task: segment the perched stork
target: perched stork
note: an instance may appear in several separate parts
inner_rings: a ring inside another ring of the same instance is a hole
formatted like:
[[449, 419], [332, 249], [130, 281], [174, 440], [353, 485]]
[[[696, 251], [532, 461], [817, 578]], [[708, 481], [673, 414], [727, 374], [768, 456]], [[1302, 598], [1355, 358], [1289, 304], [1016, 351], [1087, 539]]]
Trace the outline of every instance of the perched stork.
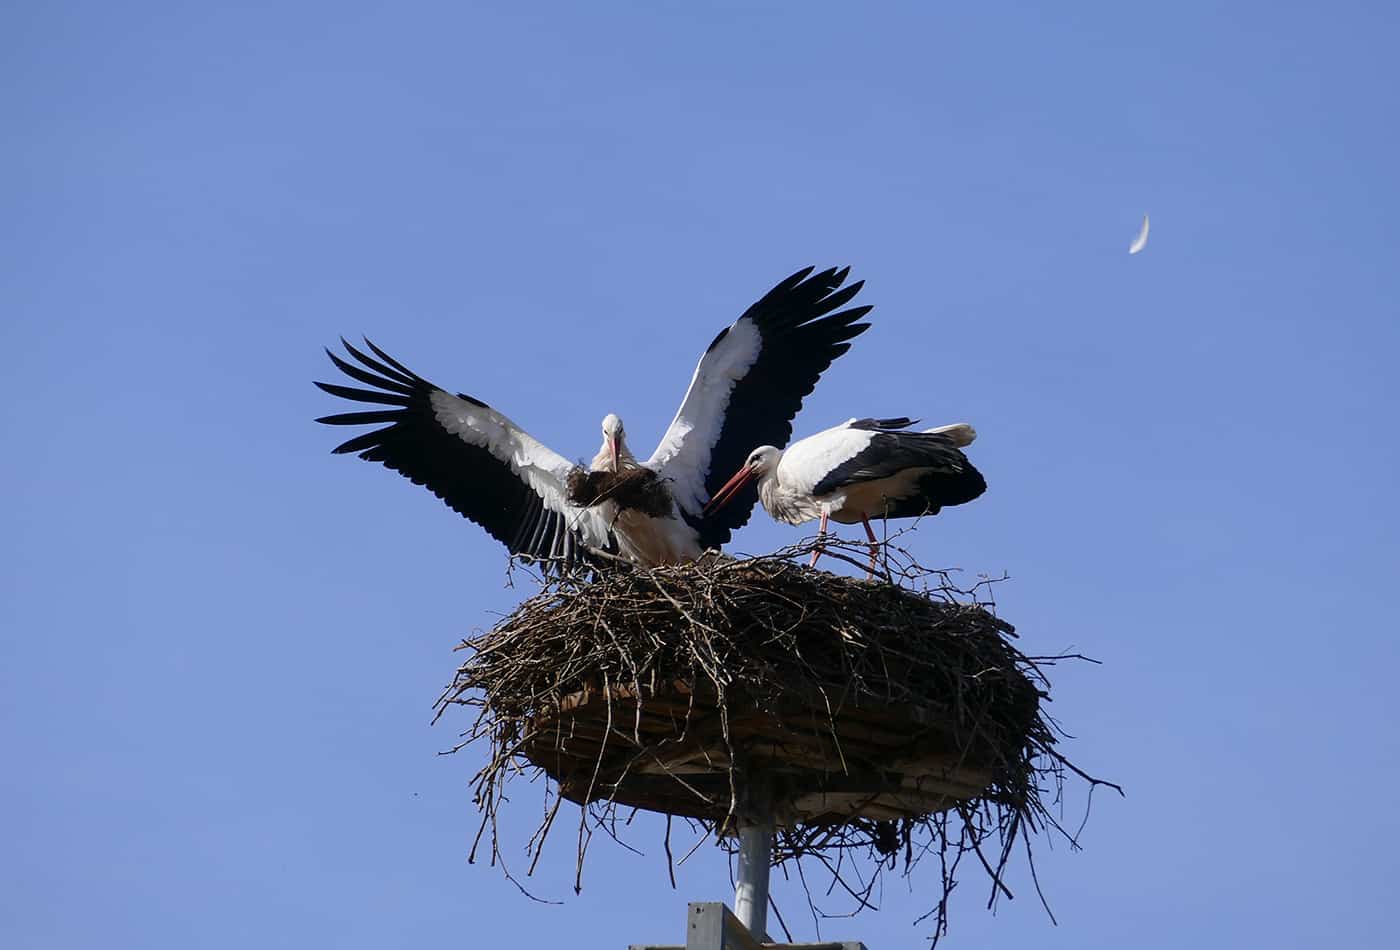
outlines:
[[849, 269], [804, 269], [778, 284], [714, 339], [701, 357], [680, 407], [654, 454], [639, 464], [625, 445], [622, 421], [610, 412], [603, 421], [603, 445], [590, 468], [618, 473], [637, 466], [669, 496], [650, 510], [634, 510], [606, 498], [585, 506], [569, 497], [569, 478], [577, 467], [482, 401], [463, 394], [454, 395], [430, 383], [367, 340], [372, 356], [341, 339], [352, 362], [326, 350], [333, 363], [347, 376], [373, 389], [316, 382], [328, 394], [381, 408], [325, 416], [316, 421], [332, 425], [385, 425], [346, 441], [333, 450], [383, 464], [423, 486], [506, 545], [512, 555], [565, 567], [588, 560], [590, 550], [611, 552], [643, 565], [684, 562], [727, 542], [733, 530], [747, 523], [757, 493], [731, 493], [732, 506], [721, 515], [705, 515], [704, 504], [755, 443], [784, 442], [791, 436], [791, 422], [822, 373], [870, 324], [858, 322], [871, 308], [864, 305], [841, 310], [856, 295], [863, 282], [842, 286]]
[[[706, 507], [707, 513], [722, 508], [749, 483], [757, 480], [759, 497], [772, 518], [793, 525], [819, 517], [819, 538], [826, 534], [828, 519], [847, 524], [862, 523], [871, 544], [871, 572], [875, 567], [879, 544], [868, 520], [873, 517], [900, 518], [937, 514], [940, 508], [969, 502], [984, 493], [987, 483], [961, 450], [975, 439], [975, 430], [968, 424], [953, 424], [923, 431], [909, 431], [915, 422], [909, 418], [865, 419], [851, 420], [798, 441], [783, 450], [767, 444], [754, 449], [738, 472], [718, 491]], [[822, 550], [819, 543], [810, 560], [814, 567]]]

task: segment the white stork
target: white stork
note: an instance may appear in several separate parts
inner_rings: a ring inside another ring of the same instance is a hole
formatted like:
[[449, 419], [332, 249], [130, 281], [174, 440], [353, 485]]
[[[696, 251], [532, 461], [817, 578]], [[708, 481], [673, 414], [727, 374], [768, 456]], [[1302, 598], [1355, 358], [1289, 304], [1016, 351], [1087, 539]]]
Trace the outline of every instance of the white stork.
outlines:
[[333, 450], [383, 464], [423, 486], [506, 545], [512, 555], [566, 568], [588, 558], [589, 550], [607, 551], [644, 565], [684, 562], [727, 542], [733, 530], [747, 523], [757, 493], [739, 496], [723, 515], [705, 515], [704, 504], [755, 443], [787, 441], [792, 420], [822, 373], [870, 324], [857, 322], [871, 307], [840, 309], [856, 295], [863, 282], [842, 286], [849, 269], [829, 269], [815, 274], [808, 267], [778, 284], [714, 339], [701, 358], [680, 407], [655, 452], [645, 463], [637, 463], [625, 446], [622, 420], [610, 413], [603, 422], [604, 443], [592, 468], [617, 472], [639, 464], [651, 470], [669, 490], [672, 510], [664, 518], [618, 508], [612, 501], [581, 508], [570, 501], [565, 484], [575, 466], [484, 402], [463, 394], [454, 395], [428, 382], [366, 339], [371, 356], [341, 339], [354, 364], [326, 350], [333, 363], [346, 375], [372, 389], [317, 382], [317, 386], [332, 395], [385, 408], [327, 415], [316, 421], [332, 425], [386, 424], [346, 441]]
[[[753, 450], [741, 468], [714, 496], [705, 509], [708, 513], [723, 508], [749, 484], [757, 480], [759, 498], [773, 519], [795, 525], [819, 517], [819, 538], [826, 534], [828, 519], [847, 524], [862, 523], [871, 544], [871, 572], [875, 567], [879, 544], [868, 520], [873, 517], [900, 518], [937, 514], [941, 508], [971, 501], [986, 491], [986, 481], [960, 450], [976, 439], [973, 427], [960, 423], [922, 431], [908, 431], [916, 422], [907, 418], [877, 419], [853, 419], [798, 441], [783, 450], [767, 444]], [[814, 567], [822, 551], [819, 542], [810, 562]]]

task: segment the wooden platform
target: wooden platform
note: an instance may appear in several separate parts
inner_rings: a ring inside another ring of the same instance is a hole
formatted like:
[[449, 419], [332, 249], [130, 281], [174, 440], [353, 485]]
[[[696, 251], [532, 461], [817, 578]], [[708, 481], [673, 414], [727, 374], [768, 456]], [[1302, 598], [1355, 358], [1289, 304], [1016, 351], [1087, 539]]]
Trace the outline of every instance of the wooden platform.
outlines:
[[734, 792], [731, 765], [764, 777], [772, 791], [773, 814], [779, 825], [838, 823], [853, 817], [888, 819], [932, 814], [982, 794], [994, 777], [955, 736], [953, 725], [918, 707], [885, 705], [856, 696], [840, 700], [817, 696], [783, 709], [764, 709], [731, 695], [722, 709], [715, 698], [696, 693], [684, 682], [673, 682], [638, 696], [635, 687], [589, 688], [566, 697], [557, 708], [535, 718], [522, 751], [556, 780], [564, 798], [581, 803], [611, 799], [620, 804], [676, 815], [721, 821], [730, 813]]

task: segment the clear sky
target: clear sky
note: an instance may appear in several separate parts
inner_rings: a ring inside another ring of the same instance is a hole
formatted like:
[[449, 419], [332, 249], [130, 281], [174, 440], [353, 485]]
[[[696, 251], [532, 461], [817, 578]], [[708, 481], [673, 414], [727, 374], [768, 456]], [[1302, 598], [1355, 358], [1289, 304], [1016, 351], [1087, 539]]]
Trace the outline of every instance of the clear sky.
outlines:
[[[730, 897], [723, 858], [704, 849], [670, 889], [660, 863], [659, 824], [639, 821], [643, 858], [598, 841], [579, 897], [570, 893], [571, 844], [562, 834], [533, 886], [560, 906], [530, 904], [493, 869], [464, 861], [476, 823], [467, 788], [477, 754], [439, 757], [465, 719], [430, 726], [431, 704], [460, 658], [450, 648], [515, 604], [500, 545], [395, 474], [328, 453], [340, 435], [311, 422], [337, 405], [309, 383], [332, 372], [320, 347], [364, 332], [430, 379], [492, 402], [569, 457], [592, 454], [604, 412], [619, 412], [642, 453], [658, 438], [705, 343], [771, 284], [802, 265], [852, 264], [875, 322], [806, 404], [799, 433], [859, 414], [974, 422], [989, 493], [923, 527], [914, 548], [928, 562], [1011, 576], [999, 601], [1033, 653], [1075, 648], [1104, 662], [1060, 671], [1053, 704], [1081, 764], [1125, 784], [1126, 799], [1098, 796], [1081, 853], [1046, 852], [1040, 876], [1061, 924], [1051, 927], [1022, 872], [994, 918], [975, 872], [958, 893], [948, 947], [1378, 946], [1388, 932], [1400, 859], [1400, 743], [1395, 739], [1397, 526], [1397, 17], [1392, 3], [777, 4], [77, 3], [52, 0], [0, 12], [0, 331], [7, 396], [0, 411], [0, 944], [21, 949], [466, 946], [610, 948], [683, 938], [685, 901]], [[880, 949], [920, 946], [933, 878], [885, 888], [882, 911], [823, 928]], [[760, 518], [736, 538], [737, 550], [766, 551], [800, 534]], [[538, 818], [539, 790], [520, 790], [514, 832]], [[797, 897], [780, 887], [786, 919], [813, 936]], [[1145, 253], [1125, 253], [1146, 211], [1154, 227]]]

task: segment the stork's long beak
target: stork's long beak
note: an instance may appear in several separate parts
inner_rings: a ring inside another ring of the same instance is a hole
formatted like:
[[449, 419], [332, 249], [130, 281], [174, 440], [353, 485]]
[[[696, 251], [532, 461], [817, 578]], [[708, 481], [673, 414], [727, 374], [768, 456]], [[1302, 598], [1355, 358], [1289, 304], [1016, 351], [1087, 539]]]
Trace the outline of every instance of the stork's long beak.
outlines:
[[613, 472], [620, 472], [619, 461], [619, 456], [618, 441], [616, 436], [609, 436], [609, 443], [612, 460]]
[[756, 477], [755, 470], [746, 464], [727, 482], [717, 491], [703, 510], [703, 515], [708, 515], [729, 502], [735, 494]]

